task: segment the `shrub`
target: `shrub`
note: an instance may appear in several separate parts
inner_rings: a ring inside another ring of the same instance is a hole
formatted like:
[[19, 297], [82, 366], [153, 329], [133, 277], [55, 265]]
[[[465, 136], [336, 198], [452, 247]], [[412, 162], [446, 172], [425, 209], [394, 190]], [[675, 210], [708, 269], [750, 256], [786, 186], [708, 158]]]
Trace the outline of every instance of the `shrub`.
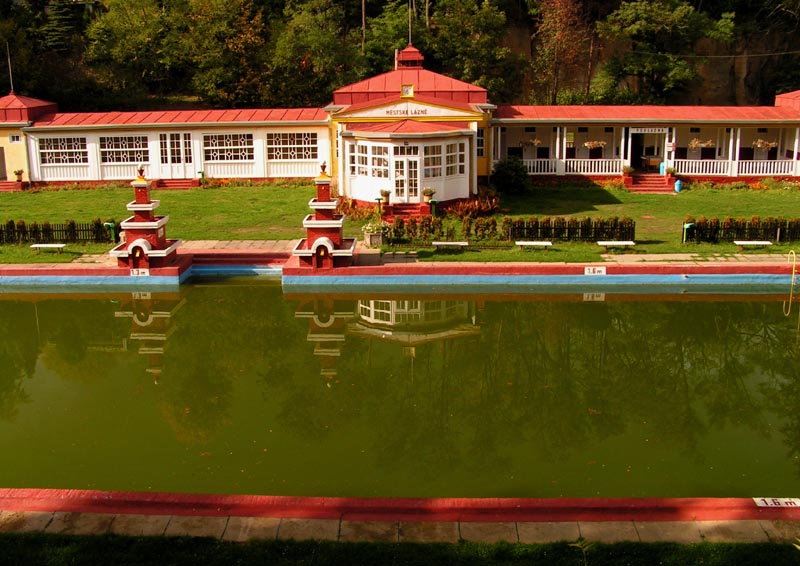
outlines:
[[520, 194], [529, 191], [531, 188], [530, 180], [524, 162], [520, 159], [516, 157], [508, 157], [497, 162], [494, 167], [490, 181], [491, 186], [497, 190], [500, 194]]

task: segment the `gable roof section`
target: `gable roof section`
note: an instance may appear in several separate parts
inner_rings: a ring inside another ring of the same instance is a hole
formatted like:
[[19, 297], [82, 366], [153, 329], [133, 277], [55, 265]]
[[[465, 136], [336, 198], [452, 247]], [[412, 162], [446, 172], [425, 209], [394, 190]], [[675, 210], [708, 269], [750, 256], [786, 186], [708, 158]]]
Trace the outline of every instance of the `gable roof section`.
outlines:
[[420, 68], [400, 68], [338, 89], [333, 94], [333, 104], [346, 106], [385, 99], [391, 97], [399, 96], [403, 85], [414, 85], [414, 98], [424, 97], [445, 101], [459, 102], [470, 104], [487, 104], [487, 89]]
[[423, 104], [446, 109], [459, 110], [473, 114], [481, 114], [480, 110], [470, 103], [451, 101], [427, 96], [401, 97], [399, 92], [385, 98], [366, 101], [348, 106], [335, 116], [345, 118], [349, 115], [364, 110], [373, 109], [377, 110], [384, 106], [388, 106], [401, 103]]
[[590, 105], [552, 106], [523, 106], [507, 105], [498, 107], [494, 115], [494, 121], [499, 123], [510, 122], [597, 123], [626, 123], [693, 124], [698, 123], [741, 124], [786, 123], [800, 121], [800, 110], [789, 106], [781, 107], [758, 106], [754, 107], [722, 106], [594, 106]]
[[228, 110], [156, 111], [79, 113], [54, 113], [44, 116], [33, 124], [34, 129], [121, 128], [141, 128], [159, 126], [193, 127], [206, 125], [218, 127], [242, 125], [327, 125], [328, 114], [322, 109], [314, 108], [297, 108], [295, 109], [252, 109]]
[[58, 108], [55, 103], [18, 95], [12, 92], [7, 95], [0, 98], [0, 123], [4, 123], [25, 124], [45, 114], [57, 112]]

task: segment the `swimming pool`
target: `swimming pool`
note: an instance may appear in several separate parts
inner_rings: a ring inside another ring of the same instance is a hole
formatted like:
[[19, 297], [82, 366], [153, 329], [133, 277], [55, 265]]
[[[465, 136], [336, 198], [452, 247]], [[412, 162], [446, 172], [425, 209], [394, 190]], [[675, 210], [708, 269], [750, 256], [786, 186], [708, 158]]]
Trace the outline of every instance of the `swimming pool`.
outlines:
[[4, 451], [0, 486], [115, 490], [374, 497], [738, 497], [794, 495], [800, 469], [800, 403], [797, 305], [787, 317], [781, 294], [657, 294], [656, 288], [623, 294], [602, 292], [417, 294], [311, 293], [285, 296], [279, 284], [248, 281], [243, 284], [197, 283], [164, 293], [95, 290], [80, 294], [0, 294], [0, 443]]

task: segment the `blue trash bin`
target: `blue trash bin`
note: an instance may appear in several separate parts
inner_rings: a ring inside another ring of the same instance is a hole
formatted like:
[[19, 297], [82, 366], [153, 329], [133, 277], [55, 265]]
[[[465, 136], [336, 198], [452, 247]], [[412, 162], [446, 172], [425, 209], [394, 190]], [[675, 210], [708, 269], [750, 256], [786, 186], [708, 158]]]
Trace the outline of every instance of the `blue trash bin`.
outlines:
[[680, 180], [678, 180], [675, 182], [674, 189], [676, 193], [680, 193], [681, 191], [682, 185], [682, 181]]
[[662, 161], [659, 166], [659, 171], [661, 175], [665, 175], [665, 163]]

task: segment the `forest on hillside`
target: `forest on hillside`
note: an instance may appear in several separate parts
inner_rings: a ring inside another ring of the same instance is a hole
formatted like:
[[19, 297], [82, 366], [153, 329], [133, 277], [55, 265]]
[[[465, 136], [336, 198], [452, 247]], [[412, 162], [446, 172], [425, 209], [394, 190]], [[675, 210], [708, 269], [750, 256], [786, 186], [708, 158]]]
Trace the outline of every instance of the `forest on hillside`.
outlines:
[[488, 88], [491, 102], [527, 104], [772, 104], [774, 94], [800, 89], [800, 48], [796, 47], [800, 22], [800, 0], [440, 0], [0, 0], [0, 36], [7, 44], [12, 73], [0, 73], [0, 88], [22, 94], [57, 102], [63, 111], [195, 107], [320, 107], [330, 102], [333, 89], [391, 69], [395, 52], [411, 42], [425, 55], [425, 68]]

